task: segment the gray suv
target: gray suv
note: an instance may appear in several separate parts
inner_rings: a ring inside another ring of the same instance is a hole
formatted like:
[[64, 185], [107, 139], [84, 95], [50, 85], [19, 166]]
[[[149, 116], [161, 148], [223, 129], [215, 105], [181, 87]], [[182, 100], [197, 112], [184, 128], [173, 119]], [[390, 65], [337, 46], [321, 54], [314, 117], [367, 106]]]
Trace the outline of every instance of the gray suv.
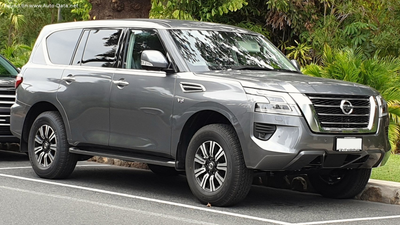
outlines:
[[29, 61], [22, 69], [17, 85], [17, 97], [11, 111], [11, 132], [21, 139], [21, 151], [28, 152], [32, 166], [37, 175], [44, 178], [65, 178], [73, 172], [77, 161], [94, 155], [148, 163], [151, 171], [168, 176], [184, 171], [191, 191], [201, 202], [219, 206], [232, 205], [244, 199], [249, 191], [254, 174], [306, 174], [314, 188], [324, 196], [335, 198], [351, 198], [361, 192], [369, 180], [371, 168], [383, 165], [389, 157], [388, 127], [389, 123], [387, 105], [377, 91], [359, 84], [311, 77], [305, 75], [262, 35], [236, 27], [211, 23], [186, 21], [133, 19], [65, 23], [45, 26], [38, 37]]

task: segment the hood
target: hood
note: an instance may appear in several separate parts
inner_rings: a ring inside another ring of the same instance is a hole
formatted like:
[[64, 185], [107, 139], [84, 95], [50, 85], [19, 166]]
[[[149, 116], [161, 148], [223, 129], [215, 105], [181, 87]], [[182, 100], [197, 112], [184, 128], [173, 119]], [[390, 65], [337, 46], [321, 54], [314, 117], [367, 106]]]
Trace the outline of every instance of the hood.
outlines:
[[209, 71], [197, 74], [201, 76], [209, 76], [235, 80], [241, 83], [243, 87], [247, 87], [267, 90], [274, 91], [296, 93], [297, 92], [308, 94], [333, 94], [356, 95], [377, 95], [378, 92], [367, 86], [355, 83], [331, 79], [313, 77], [298, 73], [271, 71], [238, 70], [232, 70], [230, 71]]
[[14, 77], [0, 77], [0, 88], [14, 88], [15, 86], [15, 82], [16, 78]]

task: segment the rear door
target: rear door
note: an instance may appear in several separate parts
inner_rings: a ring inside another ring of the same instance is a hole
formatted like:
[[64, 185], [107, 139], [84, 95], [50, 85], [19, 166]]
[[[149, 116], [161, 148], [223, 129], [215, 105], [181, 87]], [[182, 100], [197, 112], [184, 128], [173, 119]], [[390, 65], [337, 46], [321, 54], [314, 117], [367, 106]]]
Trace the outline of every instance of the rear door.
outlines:
[[133, 150], [145, 150], [147, 153], [152, 152], [156, 154], [168, 156], [170, 152], [171, 126], [171, 118], [172, 112], [175, 76], [169, 75], [162, 71], [153, 71], [142, 69], [140, 62], [140, 56], [143, 50], [158, 50], [165, 54], [164, 48], [156, 32], [150, 29], [132, 29], [128, 34], [125, 52], [125, 61], [122, 69], [117, 69], [114, 74], [113, 83], [111, 86], [110, 107], [110, 138], [109, 145], [113, 147], [120, 147]]
[[121, 35], [121, 29], [88, 29], [83, 32], [80, 42], [77, 48], [75, 56], [72, 61], [72, 65], [64, 70], [61, 85], [57, 96], [58, 100], [62, 105], [68, 120], [70, 128], [69, 142], [75, 144], [108, 145], [110, 120], [109, 119], [109, 98], [113, 75], [115, 68], [117, 46]]

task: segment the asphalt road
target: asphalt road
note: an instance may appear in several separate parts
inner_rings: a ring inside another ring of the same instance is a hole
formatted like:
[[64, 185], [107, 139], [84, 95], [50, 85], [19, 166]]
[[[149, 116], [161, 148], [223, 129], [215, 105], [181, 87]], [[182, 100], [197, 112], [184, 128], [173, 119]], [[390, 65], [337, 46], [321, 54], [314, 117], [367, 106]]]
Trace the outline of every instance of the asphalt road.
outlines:
[[400, 206], [355, 200], [332, 200], [313, 194], [255, 186], [253, 186], [247, 198], [241, 203], [230, 208], [208, 207], [201, 204], [193, 197], [187, 184], [184, 176], [172, 177], [160, 177], [149, 171], [130, 168], [126, 168], [86, 162], [80, 162], [71, 176], [64, 180], [47, 180], [38, 178], [31, 168], [27, 155], [0, 151], [0, 224], [8, 225], [44, 224], [93, 224], [97, 225], [124, 224], [231, 224], [368, 224], [400, 224]]

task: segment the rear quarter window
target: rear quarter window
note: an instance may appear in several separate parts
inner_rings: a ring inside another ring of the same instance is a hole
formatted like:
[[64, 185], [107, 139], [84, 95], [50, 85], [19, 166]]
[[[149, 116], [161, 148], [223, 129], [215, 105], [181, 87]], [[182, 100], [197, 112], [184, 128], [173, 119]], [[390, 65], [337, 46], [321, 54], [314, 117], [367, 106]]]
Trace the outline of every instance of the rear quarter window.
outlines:
[[47, 50], [49, 57], [50, 61], [55, 64], [69, 65], [71, 61], [71, 58], [75, 49], [76, 44], [79, 39], [82, 29], [73, 29], [71, 30], [65, 30], [56, 32], [47, 37], [46, 43], [47, 45]]

